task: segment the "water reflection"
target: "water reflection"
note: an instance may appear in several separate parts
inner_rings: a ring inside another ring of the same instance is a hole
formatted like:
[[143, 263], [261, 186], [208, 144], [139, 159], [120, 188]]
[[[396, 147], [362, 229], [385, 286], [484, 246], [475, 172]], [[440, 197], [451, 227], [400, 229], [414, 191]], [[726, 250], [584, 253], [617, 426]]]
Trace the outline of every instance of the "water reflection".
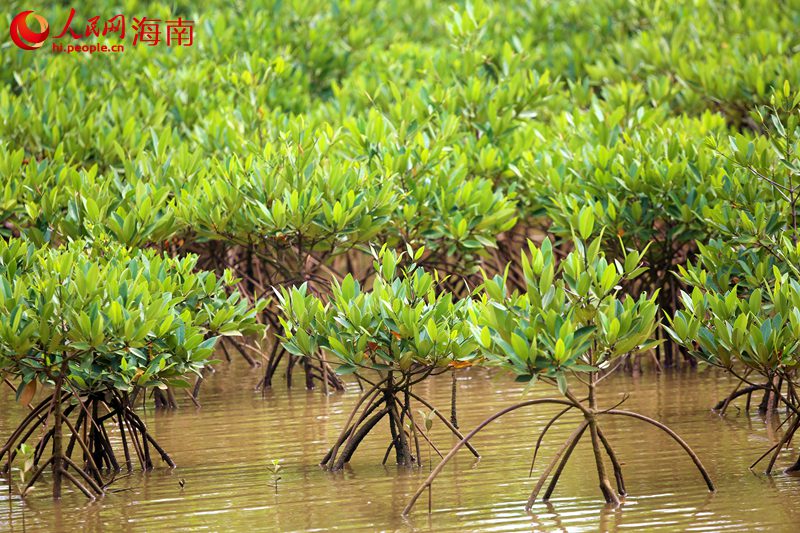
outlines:
[[[449, 464], [433, 487], [433, 514], [427, 515], [427, 495], [422, 496], [409, 521], [399, 516], [413, 491], [429, 472], [428, 464], [416, 472], [381, 465], [388, 427], [367, 438], [350, 466], [338, 473], [323, 472], [317, 465], [341, 427], [356, 399], [357, 389], [328, 397], [298, 389], [270, 391], [265, 398], [251, 389], [258, 377], [247, 369], [235, 365], [210, 376], [202, 393], [201, 410], [186, 402], [178, 412], [147, 413], [145, 419], [180, 467], [174, 471], [162, 468], [148, 474], [136, 473], [115, 483], [114, 491], [101, 501], [90, 503], [71, 493], [59, 504], [49, 500], [48, 479], [24, 504], [9, 494], [6, 480], [0, 480], [0, 531], [215, 531], [222, 530], [279, 531], [364, 530], [607, 531], [647, 529], [709, 531], [754, 529], [788, 530], [800, 521], [800, 479], [780, 474], [770, 478], [749, 473], [747, 466], [770, 446], [771, 436], [762, 422], [732, 408], [723, 419], [708, 409], [733, 386], [726, 378], [692, 371], [633, 377], [621, 375], [605, 381], [600, 400], [604, 406], [618, 402], [622, 389], [632, 393], [625, 407], [662, 420], [683, 436], [701, 457], [718, 487], [718, 492], [709, 495], [697, 471], [678, 446], [659, 431], [629, 419], [607, 418], [607, 436], [619, 454], [630, 494], [620, 508], [607, 508], [601, 501], [588, 440], [578, 445], [550, 503], [537, 503], [529, 514], [522, 509], [540, 470], [573, 429], [578, 417], [568, 414], [547, 435], [533, 478], [527, 475], [537, 434], [558, 408], [526, 408], [502, 418], [478, 435], [474, 443], [483, 456], [479, 461], [466, 451]], [[475, 370], [464, 372], [459, 384], [459, 418], [462, 428], [470, 428], [495, 411], [520, 399], [522, 388], [504, 377]], [[5, 435], [24, 412], [5, 389], [0, 394], [0, 433]], [[421, 387], [444, 413], [449, 409], [450, 381], [446, 378]], [[447, 449], [456, 441], [441, 424], [435, 424], [430, 435], [440, 449]], [[273, 459], [281, 459], [284, 469], [275, 495], [268, 466]], [[544, 388], [532, 394], [545, 396], [552, 392]], [[788, 453], [781, 459], [786, 465], [794, 458]]]

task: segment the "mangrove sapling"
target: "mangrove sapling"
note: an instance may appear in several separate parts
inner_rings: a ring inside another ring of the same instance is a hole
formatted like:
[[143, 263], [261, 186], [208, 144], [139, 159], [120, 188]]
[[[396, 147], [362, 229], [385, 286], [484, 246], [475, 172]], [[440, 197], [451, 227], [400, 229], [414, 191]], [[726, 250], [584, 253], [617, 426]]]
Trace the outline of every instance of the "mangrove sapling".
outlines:
[[765, 472], [771, 473], [779, 454], [789, 446], [791, 438], [800, 426], [800, 398], [797, 393], [800, 355], [800, 230], [797, 223], [800, 195], [800, 92], [793, 92], [787, 82], [771, 96], [771, 105], [753, 113], [765, 135], [755, 138], [739, 134], [724, 142], [711, 138], [707, 144], [740, 170], [728, 177], [722, 202], [703, 211], [706, 218], [717, 227], [723, 238], [701, 245], [697, 262], [679, 270], [679, 278], [692, 289], [681, 293], [682, 308], [676, 312], [670, 324], [669, 334], [702, 362], [723, 369], [741, 382], [720, 404], [722, 413], [738, 396], [747, 395], [748, 408], [753, 392], [764, 393], [758, 409], [770, 423], [779, 413], [778, 407], [785, 407], [784, 435], [750, 467], [771, 455]]
[[282, 477], [280, 473], [284, 467], [280, 464], [281, 460], [279, 459], [273, 459], [268, 467], [270, 474], [270, 479], [269, 486], [273, 487], [276, 495], [278, 494], [278, 484]]
[[[701, 144], [709, 132], [726, 131], [723, 117], [671, 119], [668, 106], [648, 103], [633, 107], [600, 101], [594, 96], [590, 109], [576, 113], [571, 109], [562, 117], [555, 119], [543, 135], [545, 146], [531, 146], [520, 164], [527, 186], [521, 190], [522, 201], [544, 211], [550, 221], [547, 231], [558, 239], [569, 239], [583, 209], [590, 208], [599, 223], [592, 237], [598, 236], [601, 225], [608, 228], [602, 247], [609, 261], [622, 256], [624, 248], [638, 249], [651, 242], [641, 258], [650, 268], [624, 289], [633, 296], [659, 289], [659, 315], [676, 311], [681, 281], [672, 274], [676, 265], [684, 265], [698, 253], [695, 241], [703, 242], [715, 234], [715, 227], [698, 214], [718, 198], [720, 188], [711, 177], [719, 175], [730, 168], [724, 158], [711, 156]], [[683, 355], [691, 365], [697, 362], [674, 344], [669, 336], [659, 331], [667, 339], [652, 352], [666, 368], [678, 363], [676, 355]], [[631, 366], [635, 370], [641, 369], [635, 359]]]
[[[597, 385], [619, 366], [624, 356], [652, 349], [656, 342], [651, 338], [656, 327], [657, 295], [620, 296], [621, 283], [632, 279], [645, 270], [640, 264], [641, 255], [635, 251], [627, 252], [623, 259], [609, 264], [600, 250], [601, 238], [589, 244], [575, 238], [575, 249], [557, 265], [550, 241], [546, 239], [540, 248], [529, 242], [530, 257], [523, 254], [521, 262], [527, 290], [509, 292], [506, 276], [485, 277], [479, 300], [469, 314], [471, 328], [487, 362], [511, 370], [519, 381], [531, 386], [539, 380], [557, 388], [565, 397], [528, 400], [504, 409], [485, 420], [456, 445], [419, 488], [403, 512], [408, 515], [416, 501], [458, 449], [467, 444], [473, 436], [493, 421], [516, 409], [536, 405], [553, 405], [561, 408], [545, 426], [536, 444], [535, 456], [546, 433], [562, 416], [571, 411], [582, 415], [582, 420], [542, 471], [525, 506], [529, 511], [544, 488], [543, 501], [549, 500], [574, 449], [584, 435], [588, 435], [594, 456], [600, 491], [608, 504], [618, 504], [627, 492], [619, 459], [604, 432], [602, 421], [611, 417], [633, 418], [659, 428], [680, 445], [698, 468], [710, 491], [715, 489], [710, 477], [691, 448], [668, 427], [644, 415], [619, 409], [619, 405], [600, 406], [597, 397]], [[579, 399], [566, 379], [570, 376], [587, 388], [587, 397]], [[611, 485], [604, 458], [610, 459], [617, 490]], [[591, 222], [584, 222], [580, 229], [581, 237], [591, 234]]]
[[[344, 164], [333, 164], [331, 156], [343, 132], [331, 130], [307, 130], [298, 123], [264, 146], [259, 155], [210, 162], [214, 170], [184, 189], [177, 205], [178, 218], [195, 231], [198, 237], [208, 241], [204, 247], [205, 266], [219, 270], [231, 268], [241, 278], [240, 291], [255, 300], [270, 294], [273, 287], [289, 287], [306, 282], [311, 292], [327, 293], [329, 289], [328, 277], [343, 278], [331, 265], [333, 259], [371, 241], [388, 222], [397, 199], [395, 190], [378, 172], [354, 161]], [[279, 342], [275, 342], [265, 365], [264, 376], [258, 386], [264, 390], [270, 388], [281, 361], [286, 362], [286, 384], [291, 388], [293, 368], [301, 362], [307, 388], [313, 388], [315, 383], [323, 383], [323, 389], [343, 390], [342, 382], [324, 361], [287, 354]], [[264, 319], [274, 326], [278, 326], [275, 306], [263, 308]], [[258, 363], [240, 344], [233, 342], [231, 346], [254, 366]]]
[[[797, 341], [800, 336], [800, 281], [789, 273], [780, 273], [776, 268], [760, 288], [751, 289], [741, 283], [723, 291], [709, 283], [700, 283], [698, 278], [693, 278], [696, 285], [692, 292], [682, 294], [683, 309], [677, 312], [670, 325], [670, 334], [696, 357], [705, 363], [725, 370], [739, 379], [744, 386], [730, 394], [722, 403], [723, 410], [739, 395], [762, 391], [766, 393], [765, 416], [770, 417], [770, 409], [777, 416], [777, 405], [785, 407], [786, 419], [780, 424], [786, 427], [783, 437], [753, 464], [751, 468], [768, 455], [772, 454], [765, 473], [771, 473], [778, 456], [789, 444], [792, 436], [800, 426], [800, 400], [797, 394], [797, 367], [800, 360], [800, 348]], [[776, 249], [778, 253], [800, 260], [800, 251], [790, 244]]]
[[[412, 414], [412, 400], [434, 410], [430, 403], [413, 392], [413, 386], [431, 376], [447, 372], [453, 363], [470, 361], [477, 348], [466, 323], [467, 301], [455, 301], [450, 293], [438, 291], [439, 278], [412, 263], [403, 267], [398, 266], [402, 255], [385, 248], [374, 257], [376, 274], [371, 291], [364, 291], [359, 283], [350, 275], [332, 285], [331, 298], [327, 305], [310, 293], [306, 285], [278, 292], [278, 300], [285, 316], [281, 318], [285, 331], [284, 344], [289, 353], [301, 357], [319, 357], [322, 350], [338, 360], [337, 374], [354, 374], [364, 385], [364, 392], [352, 410], [342, 431], [320, 463], [329, 470], [338, 470], [348, 463], [362, 441], [382, 419], [388, 418], [391, 435], [384, 458], [384, 465], [393, 449], [398, 466], [420, 465], [418, 422]], [[436, 415], [453, 433], [461, 438], [457, 429], [437, 410]], [[414, 253], [408, 252], [413, 261], [421, 255], [421, 249]]]
[[26, 443], [24, 443], [19, 446], [18, 452], [22, 465], [19, 469], [19, 482], [16, 483], [9, 479], [9, 494], [11, 493], [12, 485], [14, 485], [19, 496], [24, 500], [33, 488], [27, 481], [28, 476], [34, 468], [34, 448]]
[[[166, 259], [153, 251], [132, 253], [119, 247], [98, 250], [78, 241], [63, 249], [38, 249], [14, 240], [0, 242], [0, 371], [19, 382], [18, 396], [24, 403], [30, 401], [40, 385], [48, 389], [46, 397], [29, 412], [0, 449], [0, 461], [10, 470], [21, 446], [32, 443], [34, 471], [25, 489], [32, 486], [49, 466], [53, 472], [53, 497], [60, 498], [64, 482], [69, 482], [90, 499], [104, 493], [106, 473], [113, 477], [123, 467], [131, 471], [135, 458], [143, 470], [152, 470], [155, 453], [171, 468], [176, 464], [156, 441], [134, 409], [134, 399], [139, 392], [158, 387], [189, 387], [181, 376], [198, 372], [208, 363], [218, 336], [260, 330], [253, 318], [256, 311], [242, 306], [237, 294], [216, 296], [217, 284], [214, 274], [192, 272], [192, 258], [180, 260]], [[108, 434], [119, 433], [123, 455], [121, 459]]]
[[[433, 419], [435, 412], [433, 411], [427, 413], [422, 410], [418, 410], [419, 413], [424, 423], [424, 430], [422, 433], [428, 445], [428, 459], [429, 473], [432, 472], [432, 450], [435, 450], [441, 459], [443, 456], [433, 443], [430, 437], [430, 432], [433, 425]], [[432, 511], [432, 486], [428, 486], [428, 510], [430, 514]]]

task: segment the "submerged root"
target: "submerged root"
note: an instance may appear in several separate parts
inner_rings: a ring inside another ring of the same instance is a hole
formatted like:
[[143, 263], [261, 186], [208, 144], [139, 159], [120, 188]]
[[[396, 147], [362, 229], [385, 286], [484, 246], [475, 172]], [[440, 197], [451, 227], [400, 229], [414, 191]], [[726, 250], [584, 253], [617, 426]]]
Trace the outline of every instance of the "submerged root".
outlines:
[[[454, 435], [463, 440], [463, 436], [454, 425], [428, 402], [411, 391], [406, 381], [395, 382], [391, 374], [378, 382], [370, 384], [350, 413], [343, 429], [333, 445], [320, 462], [320, 466], [332, 471], [340, 470], [349, 462], [361, 443], [382, 419], [388, 418], [391, 436], [383, 460], [384, 465], [394, 449], [397, 465], [404, 467], [421, 466], [420, 435], [438, 455], [443, 455], [421, 428], [412, 414], [411, 403], [412, 399], [431, 409]], [[477, 450], [469, 446], [474, 456], [479, 457]]]
[[[549, 477], [550, 482], [542, 499], [546, 502], [552, 496], [562, 473], [574, 450], [588, 428], [590, 435], [600, 489], [606, 502], [612, 505], [619, 505], [621, 496], [627, 495], [621, 465], [613, 448], [603, 432], [598, 420], [604, 416], [623, 416], [637, 419], [659, 428], [679, 444], [694, 463], [701, 474], [709, 490], [714, 491], [715, 487], [708, 473], [693, 450], [673, 431], [663, 424], [641, 414], [615, 409], [597, 410], [590, 392], [590, 407], [583, 406], [580, 400], [569, 394], [567, 400], [552, 398], [529, 400], [509, 407], [487, 418], [455, 445], [418, 488], [404, 509], [402, 515], [407, 516], [421, 495], [431, 488], [433, 482], [460, 448], [468, 444], [469, 440], [488, 425], [508, 413], [526, 406], [549, 404], [567, 406], [553, 417], [544, 428], [537, 441], [534, 461], [544, 435], [554, 422], [574, 407], [584, 414], [584, 419], [556, 452], [549, 463], [542, 472], [526, 504], [526, 510], [530, 511]], [[612, 464], [617, 490], [613, 488], [606, 473], [603, 454], [607, 456]], [[800, 459], [793, 468], [800, 471]]]
[[[562, 445], [554, 455], [551, 461], [542, 473], [533, 490], [527, 502], [525, 509], [528, 512], [536, 500], [541, 489], [544, 485], [553, 469], [558, 465], [563, 455], [567, 459], [588, 425], [588, 421], [583, 421], [568, 438]], [[560, 466], [556, 475], [559, 476], [562, 469]], [[551, 492], [555, 485], [547, 491]]]
[[320, 359], [299, 358], [290, 355], [280, 343], [276, 342], [271, 349], [265, 365], [265, 371], [264, 375], [255, 388], [264, 392], [272, 388], [273, 380], [277, 376], [280, 362], [286, 357], [286, 364], [285, 375], [287, 387], [291, 388], [293, 384], [293, 368], [301, 362], [305, 377], [304, 381], [306, 388], [310, 390], [316, 388], [317, 383], [321, 384], [324, 392], [329, 390], [344, 391], [344, 383], [327, 361]]
[[[721, 400], [715, 405], [713, 409], [723, 415], [732, 402], [742, 396], [748, 395], [748, 399], [752, 393], [761, 390], [765, 390], [767, 386], [756, 385], [740, 388], [741, 382], [727, 397]], [[746, 408], [749, 410], [749, 400]]]
[[[134, 459], [131, 452], [136, 453], [136, 459], [143, 470], [151, 470], [153, 466], [150, 450], [154, 449], [168, 466], [175, 467], [174, 462], [148, 431], [144, 422], [132, 408], [128, 399], [120, 394], [111, 392], [104, 394], [96, 393], [79, 397], [69, 393], [52, 394], [31, 411], [0, 450], [0, 457], [8, 453], [5, 468], [9, 468], [16, 458], [20, 446], [29, 442], [39, 430], [34, 443], [33, 474], [23, 490], [29, 490], [49, 467], [53, 472], [53, 497], [60, 498], [63, 481], [68, 482], [86, 496], [92, 499], [105, 493], [103, 487], [110, 483], [123, 466], [129, 471], [133, 469]], [[117, 458], [117, 452], [109, 436], [109, 423], [119, 432], [124, 458], [121, 466]]]

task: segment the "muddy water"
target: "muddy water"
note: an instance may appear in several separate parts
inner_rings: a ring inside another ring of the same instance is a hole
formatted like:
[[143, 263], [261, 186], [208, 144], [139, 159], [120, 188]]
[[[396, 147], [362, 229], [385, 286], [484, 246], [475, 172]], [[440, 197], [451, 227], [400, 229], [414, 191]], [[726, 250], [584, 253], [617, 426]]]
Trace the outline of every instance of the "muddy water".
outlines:
[[[770, 478], [748, 472], [748, 464], [771, 445], [771, 436], [761, 421], [732, 410], [722, 419], [708, 409], [733, 386], [725, 377], [688, 371], [634, 378], [622, 375], [605, 380], [600, 402], [611, 407], [626, 389], [632, 394], [624, 406], [664, 421], [684, 437], [704, 461], [719, 489], [710, 495], [696, 470], [677, 445], [657, 430], [630, 418], [607, 419], [605, 431], [622, 461], [629, 495], [621, 508], [609, 509], [600, 502], [593, 460], [587, 442], [579, 444], [550, 504], [537, 504], [529, 515], [522, 509], [536, 479], [527, 477], [532, 447], [538, 433], [556, 409], [535, 407], [516, 411], [488, 427], [473, 442], [484, 457], [478, 462], [466, 451], [447, 467], [433, 487], [433, 514], [427, 515], [427, 496], [422, 496], [410, 521], [399, 516], [410, 495], [429, 470], [407, 472], [380, 464], [387, 443], [388, 427], [381, 427], [363, 443], [346, 472], [326, 473], [317, 466], [357, 398], [357, 390], [325, 397], [314, 391], [277, 389], [264, 397], [252, 390], [257, 374], [236, 364], [211, 376], [202, 392], [201, 410], [184, 401], [179, 412], [146, 413], [148, 425], [178, 464], [176, 471], [162, 468], [147, 474], [138, 473], [112, 485], [118, 491], [93, 504], [70, 492], [60, 504], [49, 499], [49, 478], [24, 503], [8, 496], [7, 482], [0, 478], [0, 531], [153, 531], [446, 530], [535, 530], [604, 531], [652, 529], [709, 531], [766, 529], [772, 531], [796, 531], [800, 520], [800, 479], [780, 474]], [[459, 384], [459, 420], [468, 429], [493, 412], [521, 399], [521, 388], [507, 378], [478, 371], [463, 371]], [[573, 430], [577, 418], [566, 418], [548, 434], [537, 471]], [[5, 436], [23, 413], [5, 388], [0, 393], [0, 434]], [[419, 388], [444, 411], [449, 411], [450, 381], [444, 378]], [[432, 429], [432, 439], [444, 450], [455, 442], [439, 422]], [[267, 467], [272, 459], [280, 459], [284, 467], [276, 495]], [[552, 392], [543, 386], [528, 395], [534, 397]], [[781, 464], [788, 464], [793, 457], [785, 454]]]

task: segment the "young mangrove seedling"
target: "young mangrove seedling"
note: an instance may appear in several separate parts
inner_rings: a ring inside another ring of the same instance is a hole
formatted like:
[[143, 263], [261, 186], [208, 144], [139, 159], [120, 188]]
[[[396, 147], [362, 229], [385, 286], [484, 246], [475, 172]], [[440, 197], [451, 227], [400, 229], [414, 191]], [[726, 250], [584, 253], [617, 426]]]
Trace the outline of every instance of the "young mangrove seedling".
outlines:
[[269, 486], [273, 487], [276, 495], [278, 494], [278, 484], [282, 477], [280, 473], [284, 467], [280, 464], [281, 460], [279, 459], [273, 459], [268, 467], [271, 477], [269, 484]]
[[[763, 394], [759, 409], [768, 421], [785, 409], [785, 419], [777, 425], [785, 427], [782, 438], [750, 465], [751, 470], [766, 459], [766, 473], [771, 474], [781, 454], [791, 447], [792, 438], [800, 428], [800, 404], [798, 374], [800, 363], [800, 230], [797, 223], [800, 210], [800, 91], [793, 91], [786, 81], [772, 96], [771, 105], [758, 108], [756, 116], [764, 135], [755, 139], [738, 134], [728, 139], [709, 139], [709, 146], [741, 171], [730, 175], [723, 201], [713, 209], [705, 209], [704, 214], [710, 224], [717, 228], [722, 238], [701, 245], [695, 262], [679, 269], [679, 279], [691, 289], [680, 293], [681, 309], [676, 312], [667, 330], [672, 337], [702, 363], [723, 369], [740, 380], [734, 390], [717, 405], [722, 414], [737, 397], [748, 395], [747, 408], [753, 393]], [[799, 456], [787, 471], [800, 472]]]
[[34, 469], [35, 448], [26, 443], [22, 443], [18, 449], [18, 455], [22, 463], [19, 469], [19, 481], [15, 486], [20, 497], [24, 500], [29, 493], [33, 490], [33, 487], [27, 483], [29, 473]]
[[[67, 481], [90, 499], [104, 494], [108, 479], [124, 468], [131, 472], [135, 457], [143, 470], [153, 469], [153, 456], [157, 453], [170, 468], [175, 466], [134, 409], [134, 398], [155, 387], [188, 387], [182, 376], [198, 372], [209, 363], [218, 336], [262, 329], [255, 321], [256, 312], [235, 292], [228, 295], [225, 289], [236, 284], [229, 272], [220, 279], [213, 272], [195, 272], [196, 257], [169, 259], [152, 250], [133, 252], [125, 248], [93, 249], [91, 244], [77, 241], [62, 249], [36, 249], [20, 239], [0, 240], [0, 373], [17, 382], [18, 397], [28, 403], [39, 385], [49, 385], [49, 394], [28, 413], [0, 448], [2, 467], [9, 470], [27, 442], [33, 443], [33, 472], [22, 491], [27, 491], [49, 466], [53, 473], [53, 498], [59, 498]], [[114, 443], [121, 444], [122, 457]]]
[[[491, 422], [516, 409], [536, 405], [554, 405], [562, 408], [545, 426], [536, 442], [534, 458], [547, 431], [567, 412], [576, 411], [582, 415], [582, 420], [544, 468], [529, 497], [526, 507], [529, 511], [550, 477], [542, 499], [549, 500], [576, 445], [583, 436], [588, 433], [594, 455], [600, 490], [606, 503], [617, 504], [626, 493], [620, 462], [603, 429], [602, 421], [610, 417], [632, 418], [659, 428], [682, 447], [700, 471], [709, 489], [714, 490], [712, 481], [696, 455], [682, 439], [665, 425], [642, 414], [618, 409], [618, 405], [600, 406], [597, 397], [597, 385], [618, 367], [624, 356], [650, 349], [657, 343], [651, 339], [656, 325], [656, 296], [641, 295], [638, 299], [620, 295], [621, 284], [634, 278], [644, 270], [638, 252], [627, 252], [623, 262], [608, 263], [600, 250], [600, 238], [588, 245], [576, 238], [574, 250], [557, 265], [549, 239], [539, 248], [529, 242], [530, 256], [522, 255], [526, 291], [508, 293], [505, 275], [485, 279], [480, 297], [470, 315], [474, 334], [489, 362], [510, 370], [517, 375], [517, 380], [532, 385], [539, 381], [555, 386], [565, 398], [532, 399], [506, 408], [486, 419], [457, 444], [418, 489], [404, 511], [407, 515], [418, 498], [460, 448]], [[591, 234], [591, 211], [584, 211], [581, 215], [581, 235]], [[581, 398], [572, 390], [567, 379], [568, 375], [586, 387], [586, 396]], [[616, 491], [611, 487], [603, 455], [610, 459], [616, 483]]]
[[[306, 285], [279, 292], [278, 299], [284, 314], [281, 320], [285, 332], [284, 345], [291, 354], [304, 357], [319, 357], [322, 350], [340, 361], [336, 371], [340, 375], [354, 374], [366, 385], [364, 393], [354, 407], [341, 433], [320, 463], [327, 469], [338, 470], [348, 463], [361, 442], [381, 420], [388, 419], [391, 435], [384, 458], [384, 465], [393, 449], [398, 466], [420, 465], [419, 424], [412, 414], [412, 401], [434, 410], [428, 401], [414, 392], [413, 387], [431, 376], [447, 372], [453, 362], [469, 362], [478, 349], [466, 320], [467, 301], [455, 301], [450, 293], [439, 291], [440, 280], [414, 263], [422, 254], [422, 249], [407, 252], [410, 264], [403, 266], [399, 264], [404, 255], [385, 248], [375, 255], [375, 275], [371, 291], [365, 291], [351, 275], [332, 285], [330, 300], [327, 304], [308, 292]], [[439, 419], [459, 438], [463, 437], [447, 418], [434, 411]], [[470, 450], [477, 457], [477, 451], [470, 446]]]
[[[432, 428], [435, 414], [435, 409], [427, 413], [422, 410], [418, 410], [424, 424], [424, 430], [423, 435], [428, 445], [428, 459], [429, 473], [432, 472], [432, 450], [435, 450], [439, 457], [444, 458], [439, 450], [433, 443], [430, 437], [430, 432]], [[428, 507], [429, 515], [432, 511], [432, 487], [428, 486]]]

